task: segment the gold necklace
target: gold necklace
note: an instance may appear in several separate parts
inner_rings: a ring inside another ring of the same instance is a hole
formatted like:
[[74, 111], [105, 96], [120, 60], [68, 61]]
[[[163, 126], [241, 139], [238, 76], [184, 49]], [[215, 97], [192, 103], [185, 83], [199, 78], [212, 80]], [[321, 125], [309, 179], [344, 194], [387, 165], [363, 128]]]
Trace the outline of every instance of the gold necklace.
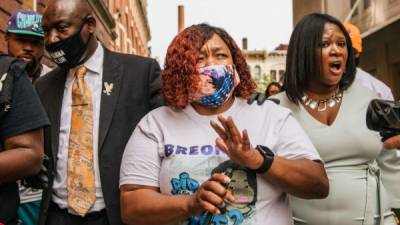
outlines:
[[337, 104], [339, 104], [342, 100], [343, 95], [342, 94], [338, 89], [335, 93], [334, 95], [333, 95], [329, 98], [321, 100], [317, 100], [313, 99], [305, 93], [304, 94], [302, 98], [301, 98], [304, 105], [312, 109], [313, 110], [317, 110], [318, 112], [322, 112], [327, 110], [329, 108], [327, 107], [332, 108]]

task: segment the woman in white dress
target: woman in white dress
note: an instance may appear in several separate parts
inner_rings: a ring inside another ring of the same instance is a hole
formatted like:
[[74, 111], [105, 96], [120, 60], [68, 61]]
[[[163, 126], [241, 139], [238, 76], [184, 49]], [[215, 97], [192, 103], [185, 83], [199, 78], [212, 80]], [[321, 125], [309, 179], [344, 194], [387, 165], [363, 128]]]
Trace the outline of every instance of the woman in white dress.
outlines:
[[304, 17], [296, 26], [291, 37], [288, 50], [286, 75], [283, 86], [286, 92], [273, 96], [279, 99], [282, 105], [290, 109], [295, 117], [306, 131], [324, 161], [330, 184], [330, 192], [328, 198], [320, 200], [305, 200], [294, 197], [290, 199], [296, 224], [325, 225], [359, 225], [396, 224], [391, 208], [395, 213], [400, 206], [400, 161], [397, 157], [395, 151], [384, 150], [378, 133], [368, 130], [366, 124], [366, 111], [370, 100], [378, 97], [375, 93], [353, 82], [355, 74], [355, 67], [353, 50], [349, 36], [342, 24], [335, 18], [328, 15], [318, 14], [311, 14]]

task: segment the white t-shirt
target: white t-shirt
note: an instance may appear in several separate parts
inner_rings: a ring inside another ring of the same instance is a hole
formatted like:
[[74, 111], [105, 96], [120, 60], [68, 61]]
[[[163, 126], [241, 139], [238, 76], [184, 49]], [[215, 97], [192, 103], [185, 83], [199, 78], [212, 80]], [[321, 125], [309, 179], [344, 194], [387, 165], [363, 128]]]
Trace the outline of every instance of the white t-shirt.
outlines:
[[372, 90], [377, 93], [380, 98], [386, 100], [394, 100], [393, 95], [390, 88], [384, 83], [368, 73], [363, 70], [357, 67], [355, 81], [363, 86], [368, 88], [368, 89]]
[[[120, 185], [131, 184], [159, 187], [162, 193], [167, 195], [184, 194], [193, 194], [199, 186], [211, 176], [213, 170], [224, 171], [224, 166], [231, 166], [228, 156], [215, 146], [217, 135], [209, 124], [210, 120], [218, 121], [216, 116], [204, 116], [197, 113], [191, 105], [182, 110], [175, 110], [168, 107], [163, 107], [153, 110], [144, 117], [137, 126], [125, 149], [121, 167], [120, 180]], [[245, 100], [236, 98], [230, 109], [222, 115], [231, 116], [240, 131], [247, 129], [252, 145], [263, 145], [269, 147], [276, 155], [289, 159], [301, 159], [320, 160], [319, 155], [303, 130], [288, 110], [272, 102], [268, 101], [261, 106], [254, 104], [249, 106]], [[293, 224], [291, 212], [286, 194], [273, 184], [267, 182], [264, 178], [242, 168], [234, 168], [229, 188], [233, 190], [236, 204], [228, 205], [228, 213], [214, 216], [214, 224], [241, 224], [262, 225], [266, 224], [283, 225]], [[179, 224], [202, 224], [203, 217], [193, 217]]]

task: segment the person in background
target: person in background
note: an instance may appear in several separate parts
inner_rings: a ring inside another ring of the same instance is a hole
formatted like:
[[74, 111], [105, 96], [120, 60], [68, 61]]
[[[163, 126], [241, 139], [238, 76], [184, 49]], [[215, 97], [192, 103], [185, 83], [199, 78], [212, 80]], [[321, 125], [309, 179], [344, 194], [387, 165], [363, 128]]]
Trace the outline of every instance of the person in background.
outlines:
[[168, 105], [151, 111], [139, 123], [126, 146], [121, 166], [120, 182], [122, 219], [127, 224], [247, 224], [258, 225], [271, 224], [288, 225], [292, 224], [291, 211], [287, 199], [287, 194], [309, 199], [326, 197], [329, 189], [325, 171], [317, 153], [302, 129], [292, 117], [290, 111], [269, 101], [262, 106], [248, 105], [246, 100], [256, 88], [251, 78], [246, 61], [237, 45], [232, 38], [225, 30], [205, 24], [198, 24], [187, 28], [178, 34], [169, 46], [162, 75], [163, 95]]
[[[364, 86], [376, 92], [379, 98], [387, 100], [394, 100], [393, 95], [390, 88], [384, 83], [373, 76], [359, 67], [356, 68], [355, 82], [359, 83]], [[356, 66], [359, 64], [362, 51], [362, 40], [360, 30], [354, 25], [350, 23], [343, 23], [343, 25], [348, 33], [349, 33], [354, 51], [354, 55]]]
[[19, 224], [17, 217], [17, 211], [19, 204], [19, 197], [17, 181], [21, 179], [33, 176], [39, 172], [42, 164], [44, 148], [43, 137], [43, 128], [49, 126], [49, 121], [36, 93], [31, 84], [25, 69], [26, 65], [20, 60], [8, 56], [0, 55], [0, 72], [1, 76], [0, 95], [0, 224], [11, 225], [15, 225]]
[[270, 82], [267, 87], [265, 91], [265, 98], [267, 98], [280, 92], [281, 90], [281, 86], [278, 82], [272, 81], [274, 82]]
[[45, 47], [52, 59], [59, 67], [35, 81], [35, 86], [52, 124], [51, 129], [46, 129], [45, 133], [46, 153], [53, 162], [54, 176], [49, 179], [49, 188], [44, 190], [39, 225], [80, 225], [84, 224], [99, 225], [122, 225], [120, 209], [119, 170], [124, 148], [137, 123], [146, 113], [163, 104], [159, 95], [160, 85], [160, 67], [154, 59], [112, 52], [101, 45], [96, 37], [96, 28], [98, 24], [93, 10], [87, 1], [77, 0], [50, 0], [43, 14], [42, 26], [45, 36]]
[[[378, 93], [379, 98], [386, 100], [394, 100], [394, 98], [390, 88], [384, 83], [365, 71], [358, 67], [357, 66], [356, 77], [356, 81], [365, 86]], [[354, 25], [350, 23], [343, 23], [343, 24], [350, 36], [352, 43], [355, 55], [356, 65], [358, 65], [362, 51], [362, 41], [361, 34], [358, 28]], [[384, 142], [384, 148], [389, 149], [400, 149], [400, 135], [392, 137]]]
[[[50, 71], [50, 68], [45, 65], [40, 63], [44, 53], [44, 35], [41, 24], [42, 17], [43, 16], [33, 11], [23, 10], [18, 10], [10, 17], [6, 31], [6, 38], [9, 55], [21, 59], [27, 64], [26, 68], [28, 75], [33, 83], [38, 77], [43, 75]], [[20, 205], [18, 211], [18, 215], [21, 225], [36, 225], [38, 222], [39, 213], [42, 194], [42, 190], [24, 186], [25, 185], [19, 185], [20, 199]]]
[[268, 99], [269, 96], [279, 93], [281, 90], [281, 86], [278, 82], [272, 81], [274, 82], [270, 82], [266, 89], [264, 93], [260, 93], [256, 91], [247, 99], [248, 104], [252, 104], [253, 102], [257, 102], [258, 105], [262, 105], [266, 99], [271, 100], [272, 100], [278, 104], [279, 104], [279, 100], [278, 102], [277, 99]]
[[374, 225], [395, 225], [396, 221], [391, 209], [397, 213], [400, 206], [400, 164], [395, 151], [384, 150], [379, 133], [369, 130], [366, 125], [366, 112], [370, 100], [378, 97], [377, 93], [365, 87], [354, 81], [356, 69], [352, 44], [348, 33], [340, 21], [333, 17], [325, 14], [314, 13], [305, 16], [295, 27], [290, 39], [287, 58], [286, 74], [283, 85], [286, 91], [272, 97], [279, 99], [282, 105], [291, 110], [294, 116], [303, 127], [323, 159], [329, 179], [330, 193], [326, 199], [316, 200], [304, 200], [294, 196], [290, 199], [293, 209], [295, 224], [323, 225], [359, 225], [363, 224]]
[[43, 16], [33, 11], [25, 10], [18, 10], [10, 17], [6, 31], [6, 39], [8, 50], [8, 54], [14, 57], [16, 57], [24, 61], [27, 65], [26, 69], [30, 79], [34, 82], [38, 77], [48, 73], [51, 69], [44, 64], [41, 64], [41, 60], [44, 54], [44, 35], [41, 24], [42, 17]]

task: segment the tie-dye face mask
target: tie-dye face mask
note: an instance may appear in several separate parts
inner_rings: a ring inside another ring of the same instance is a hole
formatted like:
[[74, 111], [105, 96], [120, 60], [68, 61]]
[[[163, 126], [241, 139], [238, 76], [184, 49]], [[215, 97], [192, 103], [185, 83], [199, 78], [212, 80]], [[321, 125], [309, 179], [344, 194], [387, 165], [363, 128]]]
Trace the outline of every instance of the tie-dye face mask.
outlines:
[[230, 97], [233, 92], [234, 88], [238, 85], [239, 81], [239, 77], [233, 65], [211, 65], [213, 66], [202, 67], [198, 69], [199, 76], [201, 81], [200, 88], [195, 92], [193, 96], [193, 100], [205, 106], [216, 108], [220, 106]]

